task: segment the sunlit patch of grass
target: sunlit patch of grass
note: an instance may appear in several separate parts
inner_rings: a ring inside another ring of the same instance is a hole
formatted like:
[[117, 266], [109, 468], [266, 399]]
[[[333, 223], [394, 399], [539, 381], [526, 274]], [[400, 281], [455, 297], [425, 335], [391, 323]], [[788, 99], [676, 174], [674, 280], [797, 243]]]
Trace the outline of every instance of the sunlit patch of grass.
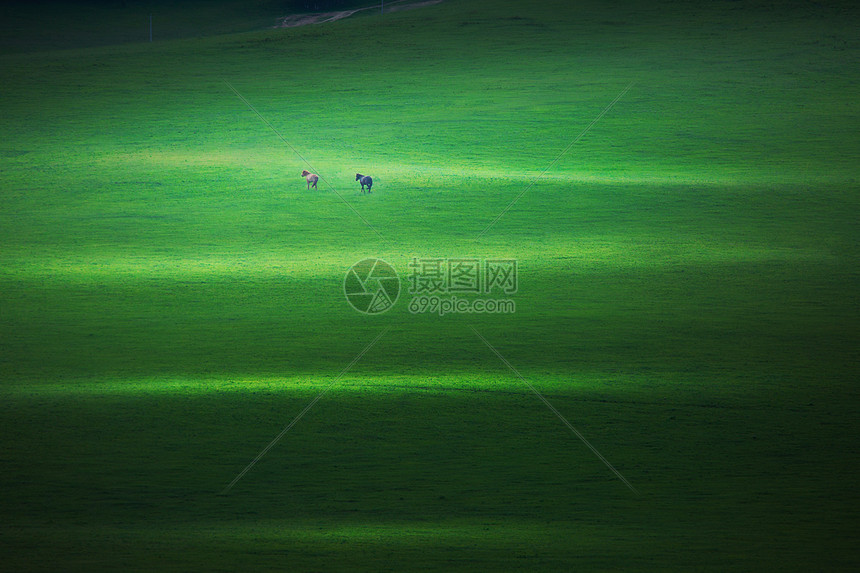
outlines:
[[[571, 238], [547, 237], [533, 243], [514, 246], [506, 242], [457, 248], [422, 246], [420, 242], [398, 248], [380, 248], [375, 254], [393, 264], [405, 286], [410, 272], [409, 265], [414, 258], [453, 257], [480, 254], [480, 258], [516, 258], [520, 265], [521, 279], [527, 285], [530, 279], [539, 279], [543, 273], [575, 268], [580, 275], [602, 269], [648, 268], [670, 268], [686, 265], [764, 263], [834, 263], [836, 257], [829, 249], [810, 246], [797, 247], [759, 244], [682, 234], [672, 237], [644, 232], [633, 234], [604, 234]], [[30, 253], [30, 249], [9, 249], [0, 255], [2, 280], [49, 280], [54, 283], [103, 283], [162, 280], [171, 281], [240, 278], [247, 280], [327, 278], [336, 283], [341, 281], [348, 267], [366, 257], [366, 252], [358, 250], [335, 252], [286, 245], [281, 249], [237, 252], [231, 249], [200, 249], [192, 255], [186, 249], [170, 255], [153, 252], [117, 252], [110, 256], [102, 248], [90, 253], [73, 250], [48, 256]]]
[[[252, 539], [273, 543], [379, 545], [392, 549], [402, 548], [429, 549], [444, 546], [480, 546], [487, 550], [502, 550], [507, 547], [534, 544], [542, 545], [559, 535], [557, 525], [541, 521], [507, 521], [451, 519], [438, 521], [386, 521], [364, 520], [360, 519], [350, 520], [263, 520], [252, 524], [242, 521], [224, 523], [213, 527], [211, 523], [201, 523], [170, 533], [189, 540], [214, 542]], [[580, 533], [585, 537], [593, 535], [594, 531]], [[566, 534], [573, 534], [573, 527]]]

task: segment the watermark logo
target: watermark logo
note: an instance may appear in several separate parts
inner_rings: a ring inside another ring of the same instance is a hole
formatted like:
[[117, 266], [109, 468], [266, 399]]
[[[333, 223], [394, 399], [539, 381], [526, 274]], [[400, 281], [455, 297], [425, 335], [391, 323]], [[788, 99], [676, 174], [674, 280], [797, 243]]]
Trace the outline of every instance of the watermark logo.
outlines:
[[367, 314], [380, 314], [390, 309], [396, 302], [400, 293], [400, 280], [394, 268], [385, 261], [375, 258], [367, 258], [355, 264], [348, 270], [344, 280], [344, 292], [350, 305], [360, 312]]
[[495, 292], [510, 294], [516, 293], [518, 288], [517, 275], [517, 261], [513, 259], [446, 258], [414, 258], [409, 264], [411, 273], [409, 277], [410, 283], [409, 293], [415, 295], [451, 294], [460, 293], [489, 294]]
[[408, 306], [409, 313], [420, 314], [425, 313], [443, 316], [447, 314], [513, 314], [516, 309], [515, 301], [511, 299], [467, 299], [456, 296], [419, 295], [412, 298]]
[[515, 312], [515, 300], [491, 298], [487, 296], [495, 293], [509, 295], [516, 293], [518, 289], [517, 264], [516, 259], [442, 258], [413, 258], [409, 265], [409, 293], [413, 296], [407, 308], [413, 314], [429, 313], [438, 315], [484, 313], [507, 314]]
[[[516, 311], [515, 301], [498, 295], [512, 295], [518, 291], [517, 261], [512, 259], [448, 258], [416, 258], [409, 262], [408, 293], [412, 296], [406, 307], [411, 314], [511, 314]], [[367, 258], [355, 264], [347, 271], [344, 281], [344, 293], [350, 305], [363, 314], [380, 314], [386, 312], [397, 302], [401, 289], [399, 276], [391, 265], [379, 258]]]

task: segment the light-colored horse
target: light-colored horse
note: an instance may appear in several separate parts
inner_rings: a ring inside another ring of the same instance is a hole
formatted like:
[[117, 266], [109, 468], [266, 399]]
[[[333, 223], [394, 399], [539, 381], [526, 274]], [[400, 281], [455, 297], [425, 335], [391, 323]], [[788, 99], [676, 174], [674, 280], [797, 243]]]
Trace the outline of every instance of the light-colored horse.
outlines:
[[318, 175], [311, 173], [306, 170], [302, 170], [302, 176], [306, 179], [307, 183], [307, 189], [309, 190], [312, 185], [316, 190], [318, 179], [319, 179]]

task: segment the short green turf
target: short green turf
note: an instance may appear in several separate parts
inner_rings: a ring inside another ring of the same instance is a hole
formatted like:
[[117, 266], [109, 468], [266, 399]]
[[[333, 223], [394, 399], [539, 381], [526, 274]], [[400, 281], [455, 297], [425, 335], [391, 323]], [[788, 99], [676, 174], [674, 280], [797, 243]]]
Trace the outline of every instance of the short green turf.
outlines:
[[[279, 14], [274, 3], [221, 3], [194, 22], [201, 5], [157, 5], [175, 16], [170, 38], [93, 37], [100, 26], [135, 21], [137, 10], [96, 4], [82, 28], [52, 35], [20, 24], [0, 56], [0, 566], [8, 571], [107, 570], [482, 570], [856, 570], [857, 492], [858, 205], [860, 198], [858, 12], [837, 3], [675, 3], [450, 0], [381, 16], [372, 10], [332, 23], [280, 30], [266, 28]], [[409, 313], [409, 262], [416, 258], [516, 259], [519, 270], [515, 313], [434, 315]], [[366, 316], [349, 307], [342, 286], [348, 268], [366, 257], [381, 257], [401, 273], [401, 299], [386, 313]], [[601, 459], [534, 394], [532, 386], [580, 433]], [[321, 175], [318, 190], [308, 190], [300, 172], [309, 167]], [[374, 176], [373, 194], [361, 194], [355, 172]]]

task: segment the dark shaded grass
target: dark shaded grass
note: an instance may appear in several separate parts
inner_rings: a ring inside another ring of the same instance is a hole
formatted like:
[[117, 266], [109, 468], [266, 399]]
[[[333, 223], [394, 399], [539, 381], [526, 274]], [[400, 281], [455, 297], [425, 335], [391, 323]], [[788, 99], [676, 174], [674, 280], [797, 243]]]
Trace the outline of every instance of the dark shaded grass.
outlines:
[[[849, 549], [847, 499], [834, 499], [821, 479], [848, 479], [847, 471], [836, 471], [848, 422], [836, 414], [827, 425], [808, 426], [825, 412], [796, 403], [792, 408], [730, 406], [700, 402], [660, 404], [595, 399], [592, 392], [547, 395], [643, 492], [633, 497], [528, 391], [482, 392], [434, 385], [432, 378], [424, 388], [368, 387], [362, 378], [351, 378], [330, 395], [225, 497], [216, 494], [312, 395], [276, 387], [256, 392], [122, 396], [8, 395], [4, 407], [17, 425], [44, 430], [19, 434], [6, 459], [17, 477], [15, 500], [7, 499], [6, 510], [21, 516], [7, 537], [16, 541], [18, 564], [40, 570], [61, 558], [67, 567], [195, 567], [204, 562], [227, 569], [245, 562], [268, 568], [279, 564], [371, 568], [395, 558], [430, 567], [462, 567], [472, 560], [516, 569], [518, 561], [557, 570], [575, 562], [593, 566], [618, 562], [604, 552], [607, 544], [632, 554], [625, 566], [635, 569], [699, 564], [702, 568], [769, 566], [774, 563], [803, 568], [825, 559], [838, 566], [830, 551]], [[810, 433], [832, 445], [810, 453], [807, 449]]]

